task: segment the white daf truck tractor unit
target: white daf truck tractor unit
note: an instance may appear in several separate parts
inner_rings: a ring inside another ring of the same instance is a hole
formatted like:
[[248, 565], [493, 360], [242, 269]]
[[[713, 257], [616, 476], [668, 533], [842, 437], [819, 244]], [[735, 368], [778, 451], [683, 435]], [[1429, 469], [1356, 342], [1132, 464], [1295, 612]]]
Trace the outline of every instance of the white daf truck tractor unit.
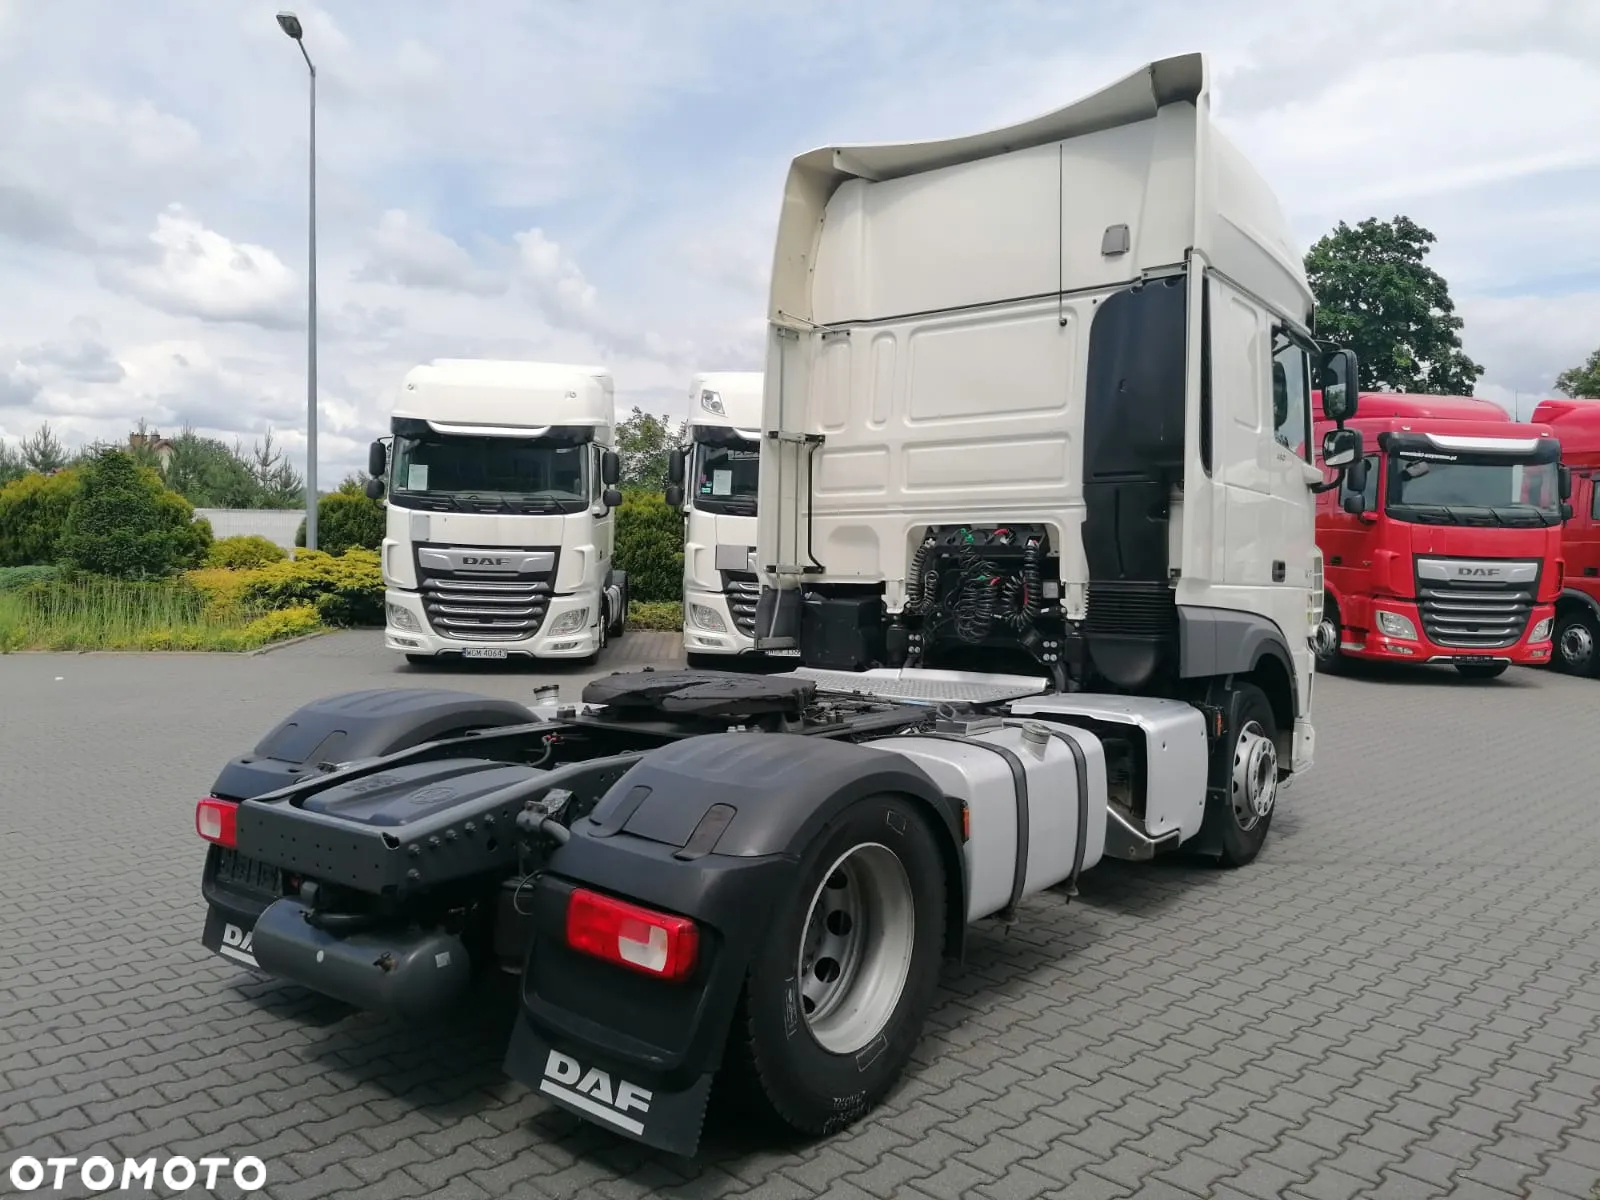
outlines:
[[445, 359], [415, 367], [407, 375], [393, 413], [391, 438], [374, 441], [370, 453], [371, 495], [389, 494], [381, 562], [386, 591], [386, 645], [412, 660], [536, 658], [591, 659], [625, 630], [628, 592], [626, 574], [614, 568], [614, 509], [619, 503], [613, 380], [603, 368], [527, 362]]
[[[977, 922], [1029, 920], [1029, 896], [1074, 885], [1103, 859], [1142, 860], [1183, 847], [1237, 868], [1259, 853], [1285, 782], [1312, 763], [1312, 637], [1323, 593], [1312, 495], [1361, 455], [1354, 356], [1314, 342], [1312, 296], [1272, 192], [1211, 123], [1203, 58], [1162, 59], [1071, 106], [1020, 125], [941, 142], [824, 148], [793, 160], [780, 209], [770, 301], [759, 486], [757, 646], [798, 650], [801, 665], [778, 675], [643, 669], [596, 678], [568, 708], [420, 688], [356, 692], [305, 705], [224, 769], [195, 815], [206, 849], [204, 944], [227, 960], [367, 1008], [421, 1017], [461, 1002], [480, 967], [514, 975], [519, 999], [504, 1066], [540, 1096], [616, 1133], [684, 1156], [697, 1152], [711, 1088], [781, 1130], [825, 1137], [870, 1113], [911, 1060], [945, 963], [957, 963]], [[1321, 386], [1329, 481], [1303, 456]]]
[[685, 514], [683, 597], [684, 647], [690, 667], [707, 666], [753, 652], [755, 610], [759, 595], [755, 549], [763, 374], [755, 371], [696, 374], [691, 385], [684, 446], [671, 451], [666, 503]]

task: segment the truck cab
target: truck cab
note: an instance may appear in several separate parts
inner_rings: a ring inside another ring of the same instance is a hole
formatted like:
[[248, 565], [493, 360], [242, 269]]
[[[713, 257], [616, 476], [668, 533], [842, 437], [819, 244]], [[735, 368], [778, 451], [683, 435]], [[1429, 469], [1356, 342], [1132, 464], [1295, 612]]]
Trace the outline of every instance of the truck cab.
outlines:
[[1571, 473], [1571, 516], [1563, 528], [1562, 553], [1565, 565], [1564, 583], [1556, 602], [1553, 665], [1565, 673], [1586, 677], [1600, 676], [1600, 490], [1596, 486], [1600, 462], [1600, 399], [1552, 399], [1539, 402], [1532, 415], [1534, 421], [1551, 427], [1561, 442], [1563, 463]]
[[626, 628], [627, 580], [614, 566], [617, 458], [613, 379], [605, 368], [546, 363], [447, 359], [416, 366], [405, 378], [391, 418], [391, 437], [372, 443], [369, 494], [388, 494], [382, 569], [386, 590], [386, 645], [413, 660], [534, 658], [591, 659]]
[[1360, 398], [1360, 416], [1349, 424], [1362, 433], [1366, 453], [1340, 487], [1319, 496], [1317, 535], [1324, 561], [1326, 593], [1315, 642], [1319, 669], [1333, 671], [1348, 659], [1452, 665], [1468, 678], [1494, 678], [1513, 664], [1539, 665], [1550, 661], [1555, 601], [1563, 585], [1561, 546], [1567, 474], [1559, 463], [1561, 446], [1547, 425], [1515, 423], [1496, 403], [1471, 397], [1368, 393]]
[[691, 666], [711, 665], [754, 653], [754, 619], [759, 590], [755, 564], [762, 386], [761, 372], [698, 373], [691, 384], [683, 445], [670, 454], [667, 504], [685, 514], [685, 535], [683, 564], [684, 648]]

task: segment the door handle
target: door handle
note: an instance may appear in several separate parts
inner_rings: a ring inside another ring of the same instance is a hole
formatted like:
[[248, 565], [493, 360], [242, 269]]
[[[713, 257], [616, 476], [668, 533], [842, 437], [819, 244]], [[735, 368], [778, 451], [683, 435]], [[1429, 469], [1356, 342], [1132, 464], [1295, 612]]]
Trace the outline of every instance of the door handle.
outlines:
[[1286, 565], [1284, 561], [1280, 560], [1274, 560], [1272, 564], [1272, 582], [1284, 582], [1286, 578]]

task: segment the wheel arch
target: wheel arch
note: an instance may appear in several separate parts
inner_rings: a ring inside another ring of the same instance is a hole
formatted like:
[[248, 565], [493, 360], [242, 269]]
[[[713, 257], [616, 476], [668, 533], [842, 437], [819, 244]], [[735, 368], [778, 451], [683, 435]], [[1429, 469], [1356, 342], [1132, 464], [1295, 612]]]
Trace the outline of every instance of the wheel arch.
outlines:
[[1558, 595], [1555, 602], [1555, 615], [1559, 618], [1572, 612], [1584, 612], [1600, 623], [1600, 601], [1580, 590], [1571, 588], [1564, 588]]

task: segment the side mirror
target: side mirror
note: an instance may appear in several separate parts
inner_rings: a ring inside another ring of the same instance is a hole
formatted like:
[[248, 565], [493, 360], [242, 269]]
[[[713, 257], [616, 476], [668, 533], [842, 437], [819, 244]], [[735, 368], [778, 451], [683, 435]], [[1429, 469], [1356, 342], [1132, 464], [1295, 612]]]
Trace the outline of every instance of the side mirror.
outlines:
[[381, 440], [375, 440], [369, 445], [368, 474], [376, 478], [385, 475], [387, 462], [387, 448]]
[[385, 490], [385, 486], [381, 479], [375, 477], [369, 479], [366, 483], [364, 488], [366, 496], [371, 499], [376, 500], [383, 497]]
[[1359, 466], [1362, 477], [1362, 484], [1350, 483], [1358, 492], [1363, 485], [1367, 465], [1363, 457], [1363, 436], [1358, 430], [1336, 429], [1325, 433], [1322, 444], [1322, 457], [1324, 465], [1330, 468], [1348, 468], [1347, 479], [1352, 479]]
[[1563, 501], [1570, 500], [1572, 493], [1572, 480], [1570, 468], [1562, 463], [1558, 468], [1559, 499]]
[[672, 484], [665, 491], [665, 501], [668, 507], [677, 510], [681, 510], [685, 501], [684, 491], [680, 485]]
[[1365, 510], [1364, 500], [1361, 491], [1346, 491], [1341, 497], [1340, 503], [1343, 510], [1347, 513], [1352, 515], [1361, 516]]
[[602, 453], [601, 460], [601, 474], [602, 482], [609, 487], [617, 484], [620, 477], [620, 460], [618, 454], [611, 450], [607, 450]]
[[668, 481], [674, 485], [683, 485], [685, 472], [685, 456], [682, 448], [675, 448], [670, 451], [668, 458]]
[[620, 506], [624, 500], [621, 491], [614, 487], [608, 487], [603, 493], [602, 499], [608, 509], [614, 509]]
[[1573, 506], [1570, 502], [1562, 501], [1560, 508], [1560, 512], [1563, 522], [1571, 520], [1575, 511]]
[[1359, 395], [1358, 365], [1354, 352], [1346, 349], [1328, 351], [1321, 363], [1322, 387], [1322, 409], [1326, 419], [1340, 423], [1354, 417], [1357, 411]]

